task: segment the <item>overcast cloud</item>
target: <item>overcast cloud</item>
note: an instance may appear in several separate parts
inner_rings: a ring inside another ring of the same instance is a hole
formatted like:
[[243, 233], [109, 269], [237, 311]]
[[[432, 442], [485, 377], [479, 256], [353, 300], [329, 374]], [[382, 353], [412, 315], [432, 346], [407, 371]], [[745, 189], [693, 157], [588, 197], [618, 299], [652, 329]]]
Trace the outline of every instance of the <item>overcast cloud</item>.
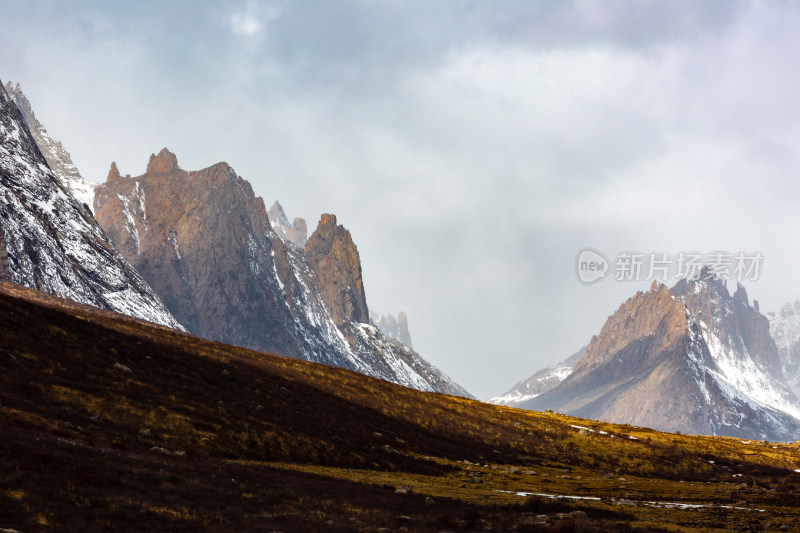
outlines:
[[407, 310], [415, 348], [481, 399], [501, 393], [538, 369], [569, 356], [588, 341], [626, 298], [649, 285], [606, 280], [590, 287], [577, 282], [574, 263], [579, 250], [590, 245], [612, 257], [618, 252], [759, 251], [765, 256], [761, 280], [745, 285], [766, 312], [800, 297], [796, 228], [800, 227], [800, 89], [800, 6], [790, 2], [513, 1], [503, 2], [315, 1], [235, 2], [0, 2], [0, 80], [19, 82], [52, 136], [62, 141], [87, 180], [103, 181], [113, 160], [124, 174], [141, 175], [150, 154], [165, 146], [175, 152], [183, 169], [196, 170], [224, 159], [269, 203], [279, 198], [290, 217], [304, 216], [314, 228], [321, 212], [333, 212], [351, 232], [361, 253], [368, 304], [381, 313]]

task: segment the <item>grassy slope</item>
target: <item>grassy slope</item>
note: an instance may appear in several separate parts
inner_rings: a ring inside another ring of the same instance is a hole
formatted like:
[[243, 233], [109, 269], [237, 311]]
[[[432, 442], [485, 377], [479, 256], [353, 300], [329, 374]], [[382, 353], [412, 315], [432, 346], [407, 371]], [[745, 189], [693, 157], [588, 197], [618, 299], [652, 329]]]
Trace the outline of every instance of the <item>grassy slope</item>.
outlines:
[[[741, 525], [768, 530], [800, 528], [800, 473], [800, 453], [794, 444], [744, 443], [731, 439], [677, 435], [494, 406], [469, 400], [415, 391], [343, 370], [226, 346], [0, 283], [0, 527], [29, 531], [67, 530], [374, 531], [384, 526], [391, 531], [492, 530], [497, 531], [669, 529], [710, 530]], [[593, 497], [601, 500], [568, 500], [517, 496], [516, 491]], [[651, 501], [702, 504], [708, 507], [683, 509], [644, 503]], [[557, 519], [556, 513], [583, 510], [589, 518]], [[585, 437], [572, 424], [597, 430]], [[408, 495], [394, 492], [401, 484], [412, 488]]]

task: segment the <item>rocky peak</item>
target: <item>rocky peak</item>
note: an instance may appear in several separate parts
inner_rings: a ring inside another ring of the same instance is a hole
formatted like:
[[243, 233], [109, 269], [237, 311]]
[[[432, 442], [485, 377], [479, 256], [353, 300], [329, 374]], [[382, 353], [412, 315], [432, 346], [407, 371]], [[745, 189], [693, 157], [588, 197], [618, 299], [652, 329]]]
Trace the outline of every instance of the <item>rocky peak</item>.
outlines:
[[746, 306], [749, 305], [749, 299], [747, 293], [745, 289], [741, 283], [737, 283], [737, 288], [733, 296], [735, 303], [742, 304]]
[[19, 83], [14, 85], [9, 81], [4, 85], [6, 92], [19, 109], [26, 123], [32, 131], [42, 126], [37, 120], [31, 106], [30, 102], [24, 94]]
[[21, 285], [78, 302], [116, 311], [142, 319], [180, 329], [180, 325], [139, 275], [112, 245], [106, 235], [86, 208], [67, 189], [48, 164], [20, 110], [4, 89], [0, 89], [0, 195], [3, 199], [0, 205], [0, 276]]
[[574, 368], [573, 372], [554, 389], [524, 403], [525, 408], [540, 409], [550, 408], [578, 416], [642, 425], [664, 430], [758, 438], [795, 440], [800, 431], [800, 402], [785, 378], [767, 319], [748, 303], [747, 293], [740, 285], [731, 296], [725, 281], [716, 279], [710, 271], [705, 270], [697, 279], [679, 281], [672, 289], [656, 284], [646, 293], [638, 292], [609, 317], [600, 332], [589, 344], [586, 355]]
[[121, 175], [115, 162], [112, 162], [106, 181], [116, 181], [122, 179]]
[[408, 325], [408, 320], [406, 312], [402, 311], [398, 314], [397, 318], [399, 333], [399, 339], [401, 343], [410, 348], [413, 349], [413, 343], [412, 343]]
[[273, 226], [289, 227], [290, 225], [288, 219], [282, 206], [278, 201], [275, 201], [268, 211], [268, 214], [270, 222]]
[[64, 186], [81, 202], [91, 208], [92, 204], [95, 184], [86, 182], [72, 161], [69, 152], [63, 147], [62, 143], [55, 140], [50, 136], [45, 128], [37, 119], [32, 109], [30, 102], [22, 91], [19, 82], [14, 86], [8, 81], [4, 86], [6, 92], [21, 114], [37, 146], [48, 166], [59, 179]]
[[337, 224], [335, 215], [323, 213], [317, 228], [308, 240], [305, 247], [306, 256], [316, 278], [315, 282], [317, 290], [321, 295], [337, 326], [346, 326], [348, 322], [369, 323], [369, 317], [362, 277], [359, 254], [350, 234], [343, 226]]
[[298, 247], [304, 248], [307, 241], [307, 224], [305, 219], [300, 217], [296, 217], [293, 221], [292, 230], [293, 228], [293, 240]]
[[[349, 316], [362, 323], [367, 313], [358, 254], [348, 232], [339, 226], [325, 227], [309, 246], [309, 254], [315, 261], [313, 270], [304, 250], [278, 234], [281, 224], [272, 226], [263, 199], [255, 196], [251, 185], [224, 162], [199, 171], [174, 170], [166, 174], [147, 173], [132, 179], [109, 180], [98, 187], [96, 199], [97, 218], [119, 248], [163, 298], [165, 303], [192, 333], [211, 339], [259, 350], [347, 368], [423, 390], [465, 395], [469, 394], [414, 352], [367, 324], [351, 322]], [[270, 211], [273, 219], [287, 222], [278, 203]]]
[[396, 318], [391, 314], [386, 314], [388, 315], [373, 316], [373, 321], [378, 328], [384, 333], [392, 338], [399, 340], [399, 330]]
[[177, 158], [175, 154], [171, 152], [166, 148], [164, 148], [157, 154], [151, 154], [146, 171], [147, 174], [153, 174], [157, 175], [162, 174], [166, 174], [174, 170], [179, 169]]
[[370, 317], [373, 324], [384, 334], [398, 341], [412, 350], [413, 346], [409, 331], [407, 314], [402, 311], [396, 317], [391, 314], [381, 315], [377, 313], [370, 312]]
[[654, 283], [650, 291], [644, 293], [640, 291], [621, 305], [617, 311], [608, 319], [602, 328], [599, 335], [593, 337], [587, 348], [587, 356], [576, 365], [576, 371], [581, 370], [585, 367], [589, 369], [603, 364], [629, 345], [634, 339], [647, 338], [650, 351], [654, 353], [676, 343], [686, 330], [686, 320], [684, 306], [675, 300], [671, 291], [665, 285]]
[[303, 249], [307, 241], [307, 227], [305, 219], [299, 217], [295, 218], [291, 225], [282, 206], [278, 201], [275, 201], [268, 212], [269, 221], [274, 230], [282, 240], [292, 243], [298, 248]]

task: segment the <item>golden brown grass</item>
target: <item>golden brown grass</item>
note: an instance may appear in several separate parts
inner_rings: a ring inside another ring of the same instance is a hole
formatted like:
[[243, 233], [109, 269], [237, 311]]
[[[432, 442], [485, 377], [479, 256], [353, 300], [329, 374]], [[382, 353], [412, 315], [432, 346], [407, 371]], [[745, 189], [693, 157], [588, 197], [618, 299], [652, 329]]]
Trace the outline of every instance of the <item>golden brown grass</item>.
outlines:
[[[283, 531], [374, 531], [382, 527], [420, 531], [625, 531], [631, 528], [700, 531], [750, 528], [779, 531], [800, 527], [799, 456], [798, 445], [662, 433], [647, 429], [494, 406], [475, 401], [416, 391], [340, 369], [235, 348], [52, 298], [7, 284], [0, 284], [0, 527], [23, 530]], [[517, 495], [523, 492], [600, 499], [565, 499]], [[570, 511], [584, 511], [589, 518], [559, 516]], [[679, 503], [703, 506], [683, 509], [667, 505]], [[582, 437], [575, 425], [595, 432]], [[399, 485], [412, 489], [404, 494], [394, 492]]]

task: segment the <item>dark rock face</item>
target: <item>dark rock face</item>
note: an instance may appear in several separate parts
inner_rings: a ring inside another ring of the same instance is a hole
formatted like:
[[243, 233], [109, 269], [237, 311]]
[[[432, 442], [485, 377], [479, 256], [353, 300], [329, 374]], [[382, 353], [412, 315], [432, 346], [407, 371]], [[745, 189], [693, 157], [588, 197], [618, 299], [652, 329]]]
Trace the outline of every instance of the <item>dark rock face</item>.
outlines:
[[307, 241], [305, 249], [306, 257], [315, 275], [315, 285], [325, 304], [330, 311], [335, 323], [340, 327], [349, 322], [369, 323], [369, 314], [366, 301], [358, 252], [349, 232], [342, 226], [337, 224], [336, 217], [330, 214], [323, 214], [316, 230]]
[[[146, 174], [133, 178], [120, 178], [120, 172], [113, 165], [107, 182], [98, 187], [95, 198], [96, 216], [114, 242], [191, 332], [206, 338], [273, 353], [347, 368], [419, 389], [465, 395], [469, 394], [412, 351], [388, 338], [362, 320], [367, 312], [358, 254], [348, 232], [331, 217], [308, 241], [315, 261], [311, 262], [294, 234], [274, 231], [269, 216], [275, 217], [275, 227], [288, 227], [279, 203], [268, 212], [262, 199], [255, 196], [250, 185], [223, 162], [193, 173], [180, 169], [176, 156], [165, 149], [150, 158]], [[357, 288], [357, 292], [348, 292], [348, 286]]]
[[786, 383], [780, 367], [777, 349], [769, 334], [769, 322], [749, 304], [743, 287], [730, 296], [724, 283], [704, 275], [700, 280], [679, 282], [672, 290], [655, 283], [648, 293], [639, 292], [620, 307], [588, 345], [585, 357], [576, 364], [571, 374], [554, 389], [520, 405], [532, 409], [552, 409], [578, 416], [651, 427], [662, 430], [776, 440], [795, 440], [800, 434], [800, 402]]
[[272, 242], [268, 235], [269, 226], [263, 201], [255, 196], [249, 184], [223, 162], [195, 173], [180, 170], [175, 155], [165, 149], [151, 156], [145, 175], [125, 180], [113, 164], [106, 183], [98, 187], [95, 199], [96, 216], [123, 253], [163, 298], [166, 305], [190, 331], [210, 339], [295, 356], [301, 353], [297, 341], [290, 333], [291, 316], [282, 301], [282, 296], [275, 277], [258, 276], [262, 269], [272, 268]]
[[114, 247], [87, 208], [72, 195], [49, 167], [21, 113], [0, 86], [0, 196], [3, 200], [0, 204], [0, 274], [3, 278], [24, 286], [75, 301], [118, 312], [174, 328], [182, 328], [152, 290]]

